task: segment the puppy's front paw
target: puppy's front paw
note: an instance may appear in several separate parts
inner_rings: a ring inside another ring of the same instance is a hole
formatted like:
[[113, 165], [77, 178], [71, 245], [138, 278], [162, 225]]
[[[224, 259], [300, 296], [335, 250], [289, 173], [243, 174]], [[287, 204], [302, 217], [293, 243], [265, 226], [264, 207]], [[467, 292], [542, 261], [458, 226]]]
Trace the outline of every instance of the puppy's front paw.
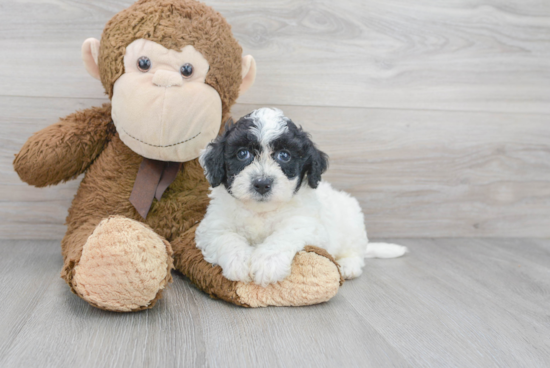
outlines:
[[253, 280], [250, 277], [250, 261], [251, 251], [239, 251], [229, 254], [225, 255], [219, 260], [219, 264], [221, 267], [223, 276], [232, 281], [239, 281], [247, 283]]
[[290, 254], [289, 252], [283, 252], [263, 251], [259, 249], [252, 254], [250, 262], [250, 274], [255, 284], [265, 287], [271, 284], [284, 280], [290, 274], [292, 261], [294, 254]]

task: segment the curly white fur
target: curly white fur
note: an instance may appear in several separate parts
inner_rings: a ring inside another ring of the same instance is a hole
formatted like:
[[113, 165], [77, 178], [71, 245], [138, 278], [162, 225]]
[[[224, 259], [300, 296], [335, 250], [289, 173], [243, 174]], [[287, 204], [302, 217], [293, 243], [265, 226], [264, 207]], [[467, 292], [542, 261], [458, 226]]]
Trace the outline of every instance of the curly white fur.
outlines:
[[365, 257], [393, 258], [401, 256], [406, 252], [406, 248], [395, 244], [373, 243], [369, 245], [365, 229], [363, 215], [357, 200], [346, 193], [334, 190], [328, 183], [322, 181], [316, 190], [305, 186], [289, 201], [270, 211], [262, 212], [252, 209], [233, 197], [222, 187], [214, 188], [210, 194], [211, 202], [205, 217], [197, 229], [196, 236], [197, 247], [202, 250], [206, 261], [222, 266], [224, 276], [231, 280], [247, 282], [252, 281], [263, 286], [282, 280], [289, 275], [291, 262], [295, 254], [307, 245], [313, 245], [326, 249], [340, 264], [342, 274], [345, 279], [357, 278], [362, 272]]

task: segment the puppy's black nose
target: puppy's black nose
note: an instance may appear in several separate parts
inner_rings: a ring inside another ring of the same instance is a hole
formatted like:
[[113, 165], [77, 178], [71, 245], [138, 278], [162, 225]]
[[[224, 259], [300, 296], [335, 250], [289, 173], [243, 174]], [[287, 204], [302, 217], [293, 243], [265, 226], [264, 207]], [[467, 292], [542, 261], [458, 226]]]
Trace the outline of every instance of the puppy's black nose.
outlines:
[[257, 179], [252, 182], [255, 191], [262, 195], [270, 191], [273, 183], [273, 179], [269, 178], [263, 178], [261, 179]]

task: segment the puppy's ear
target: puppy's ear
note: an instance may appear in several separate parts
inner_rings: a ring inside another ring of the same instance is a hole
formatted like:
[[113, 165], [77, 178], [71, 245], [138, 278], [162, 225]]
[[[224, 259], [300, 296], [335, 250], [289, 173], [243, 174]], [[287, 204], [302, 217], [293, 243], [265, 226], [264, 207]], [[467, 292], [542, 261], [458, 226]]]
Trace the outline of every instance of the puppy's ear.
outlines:
[[222, 183], [226, 176], [225, 171], [224, 145], [224, 141], [222, 137], [218, 137], [217, 139], [209, 144], [199, 157], [199, 161], [204, 170], [207, 179], [213, 188], [217, 187]]
[[319, 183], [321, 180], [321, 175], [327, 170], [328, 166], [328, 155], [321, 151], [317, 149], [312, 142], [308, 152], [308, 157], [309, 155], [307, 174], [308, 185], [312, 188], [317, 188]]

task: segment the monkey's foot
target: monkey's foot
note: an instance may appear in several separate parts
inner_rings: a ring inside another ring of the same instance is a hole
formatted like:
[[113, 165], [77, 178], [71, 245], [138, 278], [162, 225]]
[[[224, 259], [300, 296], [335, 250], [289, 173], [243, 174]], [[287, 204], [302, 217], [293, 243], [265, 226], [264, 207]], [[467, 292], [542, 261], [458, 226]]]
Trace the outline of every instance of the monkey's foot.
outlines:
[[236, 292], [241, 302], [251, 307], [282, 306], [302, 306], [316, 304], [328, 301], [337, 293], [340, 286], [343, 282], [337, 263], [325, 250], [311, 246], [307, 246], [304, 251], [298, 252], [293, 261], [290, 275], [281, 282], [264, 287], [251, 283], [237, 283]]
[[172, 263], [172, 250], [170, 244], [159, 236], [144, 224], [124, 217], [114, 216], [101, 221], [87, 241], [84, 246], [81, 258], [74, 270], [72, 281], [73, 290], [81, 297], [92, 305], [102, 309], [121, 312], [134, 311], [151, 308], [161, 296], [162, 291], [167, 284], [172, 281], [171, 275]]

